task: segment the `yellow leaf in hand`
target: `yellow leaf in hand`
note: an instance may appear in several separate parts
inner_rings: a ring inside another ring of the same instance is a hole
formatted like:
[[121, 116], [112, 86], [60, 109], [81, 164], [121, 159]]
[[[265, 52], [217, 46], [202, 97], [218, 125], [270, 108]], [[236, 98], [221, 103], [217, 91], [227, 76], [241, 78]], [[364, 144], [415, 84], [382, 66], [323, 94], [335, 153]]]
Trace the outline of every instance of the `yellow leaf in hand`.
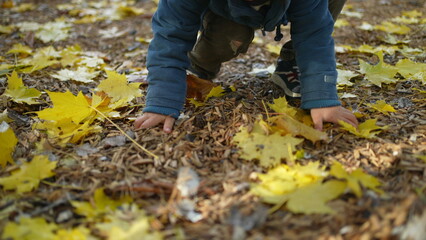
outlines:
[[12, 172], [11, 176], [0, 178], [0, 185], [6, 190], [16, 189], [17, 193], [22, 194], [20, 193], [28, 192], [38, 187], [41, 180], [50, 177], [54, 176], [56, 174], [51, 170], [55, 169], [57, 162], [53, 162], [49, 161], [48, 157], [44, 155], [36, 155], [32, 160], [21, 165], [19, 169]]
[[336, 177], [336, 178], [343, 179], [347, 181], [347, 186], [354, 192], [357, 197], [362, 197], [362, 192], [361, 185], [374, 191], [378, 193], [383, 193], [383, 191], [377, 188], [381, 185], [378, 179], [372, 176], [365, 173], [359, 168], [352, 172], [348, 173], [339, 162], [335, 161], [331, 167], [330, 174]]
[[55, 235], [53, 232], [57, 230], [57, 225], [53, 223], [47, 223], [45, 219], [40, 217], [34, 218], [23, 217], [19, 219], [19, 223], [7, 222], [3, 232], [2, 239], [27, 240], [55, 240]]
[[381, 127], [376, 125], [377, 119], [370, 119], [368, 120], [367, 120], [363, 123], [359, 124], [357, 129], [350, 124], [343, 121], [339, 121], [340, 126], [341, 124], [341, 129], [342, 129], [346, 130], [359, 137], [366, 138], [372, 138], [383, 130], [387, 129], [389, 127], [387, 126]]
[[93, 202], [87, 202], [71, 201], [72, 206], [76, 209], [76, 213], [85, 217], [91, 220], [102, 215], [106, 213], [110, 213], [116, 210], [120, 206], [126, 203], [129, 203], [133, 200], [127, 196], [122, 198], [118, 200], [114, 200], [105, 195], [103, 188], [99, 188], [95, 190]]
[[386, 115], [389, 115], [388, 112], [396, 112], [396, 111], [391, 105], [387, 104], [386, 103], [384, 100], [380, 100], [373, 104], [368, 104], [368, 106], [369, 106], [377, 111], [378, 111]]
[[307, 139], [315, 143], [317, 141], [322, 140], [326, 140], [328, 135], [324, 132], [319, 131], [301, 122], [300, 122], [288, 115], [283, 115], [278, 117], [271, 119], [271, 121], [275, 122], [278, 128], [284, 130], [285, 132], [290, 134], [294, 136], [302, 136]]
[[272, 167], [278, 165], [281, 161], [281, 159], [285, 159], [290, 162], [294, 162], [295, 158], [293, 153], [296, 149], [296, 145], [300, 144], [304, 140], [302, 139], [295, 138], [289, 135], [282, 136], [278, 133], [267, 135], [261, 133], [255, 132], [249, 133], [246, 128], [242, 128], [240, 132], [236, 134], [233, 140], [236, 142], [241, 149], [241, 153], [240, 157], [244, 159], [249, 160], [257, 159], [262, 167]]
[[38, 98], [41, 94], [41, 92], [34, 88], [28, 88], [24, 86], [22, 79], [18, 77], [18, 74], [14, 71], [11, 76], [8, 76], [7, 83], [8, 81], [8, 86], [5, 91], [4, 95], [10, 97], [13, 101], [19, 103], [36, 104], [38, 103], [34, 101], [34, 98]]
[[6, 122], [1, 122], [0, 127], [0, 164], [3, 168], [5, 167], [7, 163], [12, 163], [14, 162], [12, 156], [12, 154], [18, 141], [13, 131], [10, 127]]
[[383, 83], [393, 83], [397, 81], [394, 77], [397, 72], [398, 72], [398, 68], [383, 62], [383, 52], [379, 52], [377, 55], [379, 58], [379, 63], [375, 65], [371, 65], [360, 59], [360, 72], [365, 74], [365, 78], [377, 86], [381, 87], [382, 82]]
[[59, 121], [63, 119], [70, 118], [73, 122], [78, 124], [87, 119], [97, 114], [94, 111], [90, 106], [88, 101], [81, 91], [76, 97], [70, 92], [68, 91], [64, 93], [58, 92], [52, 92], [46, 91], [49, 95], [54, 107], [45, 109], [37, 112], [39, 118], [41, 119], [55, 121]]
[[124, 99], [129, 102], [135, 98], [142, 96], [142, 94], [139, 88], [141, 83], [131, 83], [129, 84], [125, 75], [121, 74], [111, 71], [106, 71], [107, 75], [107, 79], [101, 81], [97, 88], [98, 89], [104, 92], [113, 99], [110, 101], [113, 103], [118, 101]]

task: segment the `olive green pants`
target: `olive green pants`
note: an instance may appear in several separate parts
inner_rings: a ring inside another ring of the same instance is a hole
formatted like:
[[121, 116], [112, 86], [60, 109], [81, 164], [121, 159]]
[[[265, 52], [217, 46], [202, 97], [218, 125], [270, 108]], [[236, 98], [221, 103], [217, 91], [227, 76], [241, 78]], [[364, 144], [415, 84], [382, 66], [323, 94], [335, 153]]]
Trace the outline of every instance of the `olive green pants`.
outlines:
[[[191, 64], [190, 70], [199, 75], [199, 77], [206, 79], [213, 79], [220, 70], [221, 64], [236, 57], [241, 53], [246, 53], [250, 44], [254, 37], [254, 29], [248, 26], [239, 24], [208, 11], [205, 15], [203, 21], [203, 29], [192, 51], [188, 54]], [[342, 9], [346, 1], [347, 0], [329, 0], [329, 10], [334, 20], [336, 20]], [[285, 48], [287, 49], [292, 47], [291, 41], [284, 44]], [[289, 56], [281, 56], [281, 58], [289, 58]], [[281, 55], [285, 54], [286, 51], [281, 51]]]

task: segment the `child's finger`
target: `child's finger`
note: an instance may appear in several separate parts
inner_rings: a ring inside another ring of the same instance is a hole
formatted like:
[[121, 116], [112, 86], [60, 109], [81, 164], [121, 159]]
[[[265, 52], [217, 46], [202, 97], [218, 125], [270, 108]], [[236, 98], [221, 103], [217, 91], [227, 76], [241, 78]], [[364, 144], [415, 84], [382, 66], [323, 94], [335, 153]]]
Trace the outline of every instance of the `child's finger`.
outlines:
[[175, 120], [173, 117], [166, 117], [163, 128], [163, 131], [167, 133], [170, 133], [172, 130]]
[[142, 115], [143, 116], [137, 118], [134, 123], [134, 127], [137, 129], [139, 129], [141, 126], [146, 120], [147, 118], [148, 120], [148, 116], [146, 114]]

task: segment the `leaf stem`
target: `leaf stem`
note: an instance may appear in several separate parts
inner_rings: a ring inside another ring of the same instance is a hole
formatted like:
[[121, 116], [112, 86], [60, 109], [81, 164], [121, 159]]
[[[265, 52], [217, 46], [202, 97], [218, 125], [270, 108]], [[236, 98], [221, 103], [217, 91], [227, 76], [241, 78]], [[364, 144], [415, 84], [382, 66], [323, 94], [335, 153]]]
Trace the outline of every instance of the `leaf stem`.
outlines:
[[91, 108], [97, 112], [99, 114], [106, 119], [112, 124], [126, 137], [131, 141], [138, 147], [146, 153], [151, 156], [155, 158], [157, 158], [159, 157], [142, 146], [132, 138], [126, 133], [116, 124], [109, 118], [103, 113], [97, 109], [92, 106], [89, 107]]

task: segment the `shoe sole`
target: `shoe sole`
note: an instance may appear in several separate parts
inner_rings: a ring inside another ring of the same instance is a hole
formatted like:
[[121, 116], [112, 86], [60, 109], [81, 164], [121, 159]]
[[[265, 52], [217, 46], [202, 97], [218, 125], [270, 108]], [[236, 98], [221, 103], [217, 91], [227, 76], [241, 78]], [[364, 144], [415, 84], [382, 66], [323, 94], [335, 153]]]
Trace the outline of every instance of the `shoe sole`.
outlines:
[[295, 93], [290, 90], [286, 85], [284, 81], [278, 75], [274, 73], [273, 75], [272, 73], [271, 79], [273, 82], [274, 83], [282, 89], [283, 89], [286, 95], [290, 97], [297, 98], [301, 98], [301, 94], [299, 93]]

